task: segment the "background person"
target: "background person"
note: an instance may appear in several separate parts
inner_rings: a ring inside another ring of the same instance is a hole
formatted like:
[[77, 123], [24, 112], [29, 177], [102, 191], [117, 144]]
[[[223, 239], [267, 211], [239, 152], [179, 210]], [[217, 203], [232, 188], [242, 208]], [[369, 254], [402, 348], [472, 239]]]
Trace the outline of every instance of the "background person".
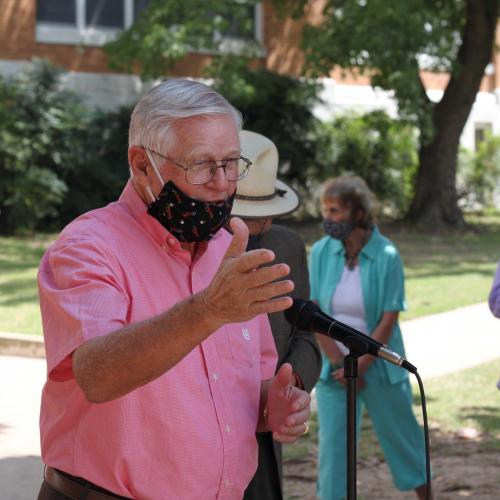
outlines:
[[241, 219], [232, 219], [232, 238], [223, 228], [229, 217], [237, 181], [245, 175], [250, 163], [241, 157], [239, 139], [240, 113], [208, 85], [176, 78], [157, 85], [141, 98], [131, 116], [128, 157], [132, 177], [117, 202], [83, 215], [67, 226], [43, 257], [39, 272], [39, 290], [49, 377], [43, 390], [40, 420], [43, 462], [48, 466], [38, 499], [126, 497], [153, 500], [165, 498], [200, 499], [240, 499], [257, 466], [256, 430], [271, 430], [276, 440], [291, 442], [304, 432], [309, 414], [309, 395], [292, 384], [292, 367], [285, 363], [274, 377], [277, 357], [266, 314], [290, 307], [293, 282], [281, 279], [289, 272], [287, 264], [269, 265], [275, 256], [268, 249], [245, 253], [248, 231]]
[[[493, 281], [491, 290], [489, 295], [489, 299], [488, 301], [490, 310], [495, 317], [500, 318], [500, 260], [497, 266], [495, 277]], [[497, 388], [500, 389], [500, 377], [497, 383]]]
[[[284, 226], [273, 224], [273, 218], [289, 214], [299, 207], [299, 198], [295, 191], [283, 182], [276, 179], [279, 161], [277, 149], [273, 142], [263, 135], [242, 129], [240, 136], [242, 155], [252, 160], [252, 166], [247, 176], [239, 182], [232, 214], [242, 218], [248, 227], [250, 235], [247, 250], [262, 248], [272, 250], [278, 261], [288, 264], [290, 271], [289, 277], [295, 284], [291, 297], [304, 298], [309, 297], [309, 285], [306, 252], [303, 240], [296, 232]], [[283, 312], [277, 312], [269, 315], [272, 332], [278, 353], [278, 367], [287, 362], [293, 366], [293, 384], [310, 393], [317, 380], [321, 365], [321, 356], [315, 337], [308, 332], [295, 329], [286, 321]], [[281, 445], [273, 440], [270, 432], [256, 433], [259, 446], [259, 462], [257, 471], [243, 497], [247, 500], [283, 499], [282, 482], [282, 454]]]
[[500, 260], [497, 266], [496, 273], [494, 278], [489, 296], [489, 307], [493, 315], [500, 318]]
[[[404, 355], [403, 341], [397, 320], [400, 311], [405, 309], [403, 265], [395, 245], [380, 233], [374, 222], [374, 198], [363, 179], [355, 176], [344, 176], [327, 180], [322, 187], [321, 206], [326, 236], [313, 245], [310, 257], [311, 300], [315, 301], [324, 312], [387, 345], [394, 351]], [[357, 400], [357, 435], [359, 439], [362, 413], [365, 405], [389, 466], [396, 487], [401, 490], [415, 489], [418, 498], [425, 499], [426, 483], [424, 437], [412, 411], [412, 393], [407, 371], [369, 355], [359, 356], [359, 373], [361, 385]], [[346, 381], [344, 377], [343, 360], [347, 350], [344, 345], [318, 334], [323, 357], [322, 371], [316, 389], [319, 426], [318, 494], [322, 500], [340, 500], [346, 497]]]

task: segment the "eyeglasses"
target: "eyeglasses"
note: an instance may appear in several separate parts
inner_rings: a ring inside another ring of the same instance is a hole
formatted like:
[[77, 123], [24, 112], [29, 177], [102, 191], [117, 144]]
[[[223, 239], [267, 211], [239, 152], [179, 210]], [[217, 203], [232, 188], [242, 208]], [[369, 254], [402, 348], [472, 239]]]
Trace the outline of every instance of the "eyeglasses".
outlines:
[[252, 163], [251, 161], [243, 157], [228, 158], [221, 160], [207, 160], [198, 162], [188, 166], [184, 166], [173, 160], [155, 151], [148, 148], [150, 152], [155, 154], [170, 162], [185, 171], [185, 179], [189, 184], [198, 185], [207, 183], [215, 174], [218, 168], [222, 168], [228, 181], [235, 182], [244, 178], [247, 174]]

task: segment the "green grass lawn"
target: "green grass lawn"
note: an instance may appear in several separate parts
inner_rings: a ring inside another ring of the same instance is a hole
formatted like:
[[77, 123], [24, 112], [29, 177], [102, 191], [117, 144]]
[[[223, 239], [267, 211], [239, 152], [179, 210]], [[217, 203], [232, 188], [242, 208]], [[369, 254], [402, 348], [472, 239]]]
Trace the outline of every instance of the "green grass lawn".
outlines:
[[[486, 216], [469, 216], [467, 220], [474, 229], [460, 233], [438, 234], [425, 234], [413, 231], [396, 224], [383, 224], [382, 231], [397, 243], [403, 258], [405, 266], [408, 309], [402, 316], [403, 320], [485, 301], [491, 285], [497, 262], [500, 257], [500, 212]], [[55, 235], [36, 235], [32, 237], [0, 237], [0, 331], [41, 334], [41, 328], [36, 289], [36, 272], [40, 258], [48, 244], [54, 239]], [[292, 226], [302, 234], [308, 246], [322, 236], [321, 223], [293, 223]]]
[[401, 315], [403, 320], [444, 311], [472, 304], [486, 301], [491, 287], [497, 263], [500, 258], [500, 214], [482, 217], [472, 216], [467, 219], [473, 224], [474, 230], [459, 234], [426, 235], [402, 230], [395, 230], [388, 233], [398, 246], [403, 257], [405, 267], [408, 310]]
[[37, 291], [36, 276], [40, 259], [49, 243], [54, 239], [54, 235], [37, 234], [31, 237], [0, 237], [0, 331], [7, 332], [37, 334], [41, 335], [42, 333]]
[[[452, 432], [462, 427], [472, 427], [480, 432], [484, 441], [500, 449], [500, 392], [496, 386], [500, 369], [500, 358], [478, 366], [425, 381], [424, 386], [426, 394], [428, 415], [431, 426], [439, 425], [439, 429], [443, 432]], [[413, 387], [416, 403], [420, 405], [420, 398], [417, 385]], [[416, 407], [414, 411], [417, 415], [421, 414], [420, 407]]]

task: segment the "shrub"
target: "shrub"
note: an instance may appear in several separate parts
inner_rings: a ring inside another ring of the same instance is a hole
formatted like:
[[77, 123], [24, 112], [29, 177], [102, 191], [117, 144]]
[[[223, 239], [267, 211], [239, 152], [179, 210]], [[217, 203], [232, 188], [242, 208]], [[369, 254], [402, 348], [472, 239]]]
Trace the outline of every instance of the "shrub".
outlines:
[[[418, 157], [415, 131], [410, 126], [401, 121], [392, 119], [383, 111], [378, 110], [359, 116], [339, 116], [333, 122], [324, 124], [321, 131], [324, 147], [321, 154], [328, 155], [330, 162], [329, 176], [351, 173], [361, 176], [378, 198], [384, 209], [394, 215], [402, 215], [407, 209], [412, 198], [414, 181], [418, 165]], [[326, 162], [326, 157], [322, 162]]]
[[128, 125], [129, 109], [107, 113], [86, 109], [77, 96], [59, 88], [59, 69], [44, 61], [36, 59], [26, 72], [10, 79], [0, 79], [0, 173], [2, 180], [0, 187], [0, 230], [4, 233], [59, 227], [81, 213], [116, 198], [128, 175], [126, 158], [127, 142], [126, 129]]
[[461, 204], [463, 208], [467, 209], [490, 208], [496, 206], [500, 197], [500, 136], [495, 136], [488, 133], [475, 152], [465, 149], [461, 149], [458, 160], [458, 165], [457, 186]]

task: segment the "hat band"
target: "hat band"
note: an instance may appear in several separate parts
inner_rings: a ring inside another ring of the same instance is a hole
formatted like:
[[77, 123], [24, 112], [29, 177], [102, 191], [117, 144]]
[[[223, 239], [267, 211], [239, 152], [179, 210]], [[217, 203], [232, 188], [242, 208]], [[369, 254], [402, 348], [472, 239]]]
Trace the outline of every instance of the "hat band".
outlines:
[[272, 199], [277, 196], [284, 197], [287, 192], [288, 191], [276, 188], [274, 193], [270, 194], [271, 195], [254, 196], [240, 195], [237, 193], [235, 197], [235, 198], [240, 200], [255, 201], [263, 201]]

